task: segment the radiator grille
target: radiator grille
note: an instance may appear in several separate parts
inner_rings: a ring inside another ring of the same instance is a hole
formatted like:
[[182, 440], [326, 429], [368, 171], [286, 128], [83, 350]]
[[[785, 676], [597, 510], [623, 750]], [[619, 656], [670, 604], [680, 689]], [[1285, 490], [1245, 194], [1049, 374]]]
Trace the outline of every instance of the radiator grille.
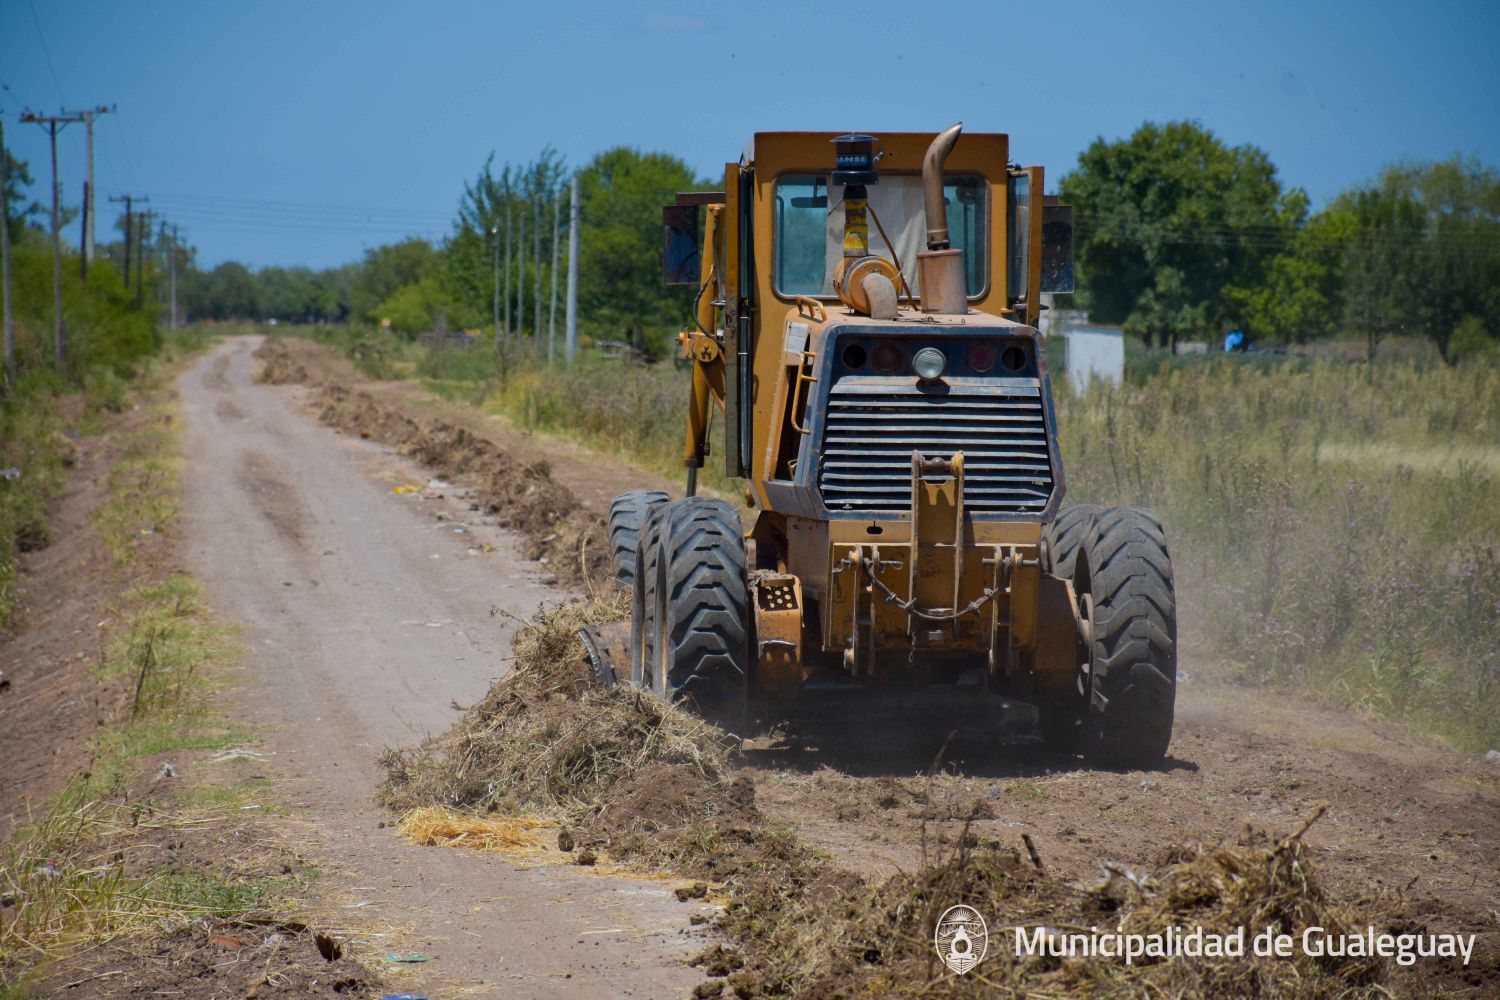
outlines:
[[912, 453], [918, 450], [926, 458], [947, 458], [962, 450], [965, 457], [965, 507], [977, 513], [1039, 513], [1052, 495], [1053, 480], [1041, 390], [1036, 380], [951, 379], [942, 391], [925, 391], [913, 383], [846, 375], [831, 387], [822, 444], [818, 484], [829, 511], [903, 512], [910, 509]]

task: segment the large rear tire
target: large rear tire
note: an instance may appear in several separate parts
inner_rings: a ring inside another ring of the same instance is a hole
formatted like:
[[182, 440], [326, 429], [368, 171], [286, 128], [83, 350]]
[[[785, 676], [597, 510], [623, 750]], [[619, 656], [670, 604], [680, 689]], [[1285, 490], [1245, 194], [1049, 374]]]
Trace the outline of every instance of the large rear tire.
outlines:
[[737, 720], [743, 714], [748, 686], [750, 613], [746, 567], [746, 551], [738, 511], [725, 501], [699, 497], [676, 502], [667, 507], [659, 522], [650, 678], [652, 688], [666, 700], [691, 702], [701, 713], [721, 721]]
[[1174, 716], [1177, 642], [1173, 570], [1162, 526], [1155, 512], [1141, 508], [1108, 508], [1097, 514], [1077, 553], [1074, 580], [1080, 600], [1088, 599], [1092, 606], [1092, 639], [1087, 669], [1080, 677], [1080, 693], [1086, 700], [1087, 714], [1077, 732], [1081, 749], [1093, 761], [1110, 767], [1153, 763], [1165, 756], [1170, 742]]
[[637, 552], [641, 532], [650, 513], [655, 507], [666, 504], [670, 499], [665, 492], [650, 490], [634, 490], [616, 497], [611, 504], [608, 520], [608, 528], [612, 550], [616, 581], [623, 587], [632, 588], [635, 576]]

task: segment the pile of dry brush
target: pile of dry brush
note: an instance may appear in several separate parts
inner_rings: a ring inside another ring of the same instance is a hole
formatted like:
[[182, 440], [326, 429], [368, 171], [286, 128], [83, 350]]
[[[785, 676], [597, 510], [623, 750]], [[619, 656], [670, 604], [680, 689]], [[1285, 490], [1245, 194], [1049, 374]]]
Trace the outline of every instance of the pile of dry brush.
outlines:
[[[1112, 870], [1096, 885], [1077, 885], [1048, 872], [1010, 845], [980, 841], [968, 829], [938, 847], [932, 864], [879, 881], [846, 870], [766, 821], [755, 807], [753, 784], [733, 769], [732, 740], [702, 720], [636, 690], [594, 690], [575, 630], [586, 621], [619, 620], [629, 609], [623, 597], [544, 610], [517, 632], [515, 667], [447, 733], [412, 749], [387, 751], [382, 801], [396, 810], [438, 805], [484, 813], [540, 812], [562, 822], [567, 839], [603, 849], [614, 856], [718, 883], [731, 901], [717, 922], [722, 941], [699, 957], [709, 977], [698, 995], [838, 997], [842, 996], [1139, 995], [1203, 996], [1254, 995], [1317, 997], [1377, 992], [1389, 971], [1379, 960], [1326, 958], [1153, 961], [1127, 966], [1114, 959], [1015, 957], [1013, 927], [1048, 927], [1048, 934], [1091, 929], [1152, 933], [1174, 926], [1227, 932], [1239, 927], [1293, 933], [1316, 923], [1332, 931], [1390, 924], [1394, 908], [1382, 902], [1357, 915], [1336, 904], [1321, 888], [1299, 832], [1282, 840], [1247, 834], [1238, 843], [1171, 847], [1162, 853], [1155, 876]], [[952, 976], [936, 959], [931, 932], [941, 911], [961, 901], [979, 909], [993, 930], [988, 960], [963, 977]]]

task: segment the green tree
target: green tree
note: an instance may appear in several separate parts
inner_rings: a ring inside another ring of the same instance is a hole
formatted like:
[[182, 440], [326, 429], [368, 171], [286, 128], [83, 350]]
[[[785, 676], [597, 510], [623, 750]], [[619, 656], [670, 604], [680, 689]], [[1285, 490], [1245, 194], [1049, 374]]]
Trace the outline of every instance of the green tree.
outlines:
[[[512, 238], [509, 281], [502, 276], [501, 289], [508, 289], [507, 301], [501, 304], [521, 332], [538, 338], [545, 332], [536, 328], [536, 281], [542, 277], [544, 301], [550, 294], [553, 239], [566, 240], [565, 234], [550, 232], [566, 171], [562, 158], [549, 145], [531, 164], [506, 164], [497, 174], [492, 153], [474, 182], [466, 184], [452, 236], [445, 244], [442, 290], [455, 307], [461, 307], [476, 326], [492, 324], [497, 251], [502, 258], [508, 224]], [[536, 236], [538, 221], [542, 230], [540, 259]], [[524, 313], [517, 317], [517, 305], [524, 306]], [[548, 317], [543, 309], [543, 328]]]
[[372, 320], [379, 320], [378, 307], [401, 287], [418, 282], [438, 263], [437, 253], [428, 241], [418, 238], [410, 238], [396, 243], [384, 245], [366, 251], [362, 265], [355, 275], [350, 288], [350, 306], [355, 315]]
[[1290, 234], [1288, 247], [1270, 260], [1260, 285], [1232, 288], [1225, 296], [1236, 304], [1234, 310], [1242, 317], [1245, 328], [1268, 340], [1283, 343], [1303, 343], [1310, 340], [1334, 336], [1342, 329], [1345, 306], [1345, 253], [1358, 228], [1358, 218], [1346, 208], [1337, 205], [1315, 215]]
[[1285, 192], [1268, 155], [1254, 146], [1229, 147], [1209, 130], [1192, 121], [1163, 124], [1145, 123], [1128, 139], [1112, 142], [1099, 138], [1081, 155], [1077, 168], [1061, 180], [1062, 199], [1074, 206], [1077, 223], [1077, 256], [1083, 301], [1097, 321], [1123, 323], [1128, 330], [1170, 344], [1184, 336], [1212, 336], [1226, 323], [1243, 323], [1250, 291], [1262, 286], [1267, 267], [1305, 215], [1307, 201], [1300, 191]]
[[252, 272], [242, 264], [231, 261], [221, 264], [205, 274], [198, 274], [184, 282], [181, 292], [190, 316], [218, 320], [240, 319], [251, 320], [258, 318], [256, 279]]
[[626, 339], [660, 353], [666, 347], [674, 330], [686, 321], [692, 298], [691, 290], [662, 284], [661, 206], [672, 202], [677, 192], [705, 189], [708, 185], [696, 178], [686, 163], [670, 155], [619, 147], [600, 153], [579, 173], [582, 228], [580, 247], [580, 312], [590, 328], [602, 336]]
[[461, 310], [444, 290], [440, 272], [434, 271], [417, 282], [403, 286], [382, 303], [378, 310], [382, 318], [390, 320], [392, 329], [403, 334], [415, 335], [434, 330], [450, 329], [454, 326], [453, 315]]
[[1447, 361], [1455, 332], [1466, 317], [1473, 317], [1481, 328], [1500, 329], [1500, 174], [1475, 159], [1456, 157], [1429, 164], [1401, 164], [1388, 168], [1373, 184], [1341, 195], [1334, 207], [1353, 214], [1358, 225], [1346, 248], [1346, 318], [1351, 329], [1368, 335], [1372, 350], [1378, 336], [1399, 331], [1429, 338]]
[[6, 158], [6, 168], [3, 195], [3, 201], [10, 230], [9, 236], [13, 243], [19, 242], [29, 219], [41, 217], [45, 210], [40, 202], [32, 200], [28, 205], [26, 191], [34, 182], [27, 163], [14, 157], [6, 150], [0, 150], [0, 155]]

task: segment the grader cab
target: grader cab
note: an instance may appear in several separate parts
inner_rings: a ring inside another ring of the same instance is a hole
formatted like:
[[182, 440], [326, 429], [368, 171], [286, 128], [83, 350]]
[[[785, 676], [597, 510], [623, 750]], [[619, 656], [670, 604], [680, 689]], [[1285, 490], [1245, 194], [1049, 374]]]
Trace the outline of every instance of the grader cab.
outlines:
[[[722, 718], [798, 697], [806, 690], [897, 690], [936, 685], [998, 694], [1035, 704], [1046, 744], [1112, 764], [1160, 758], [1170, 741], [1175, 691], [1176, 627], [1171, 564], [1161, 524], [1148, 509], [1062, 506], [1064, 484], [1045, 352], [1036, 325], [1044, 291], [1072, 291], [1071, 210], [1044, 196], [1042, 168], [1013, 166], [1005, 134], [964, 134], [958, 124], [939, 134], [761, 133], [726, 171], [723, 192], [684, 194], [664, 210], [666, 279], [696, 287], [692, 324], [679, 338], [693, 371], [685, 447], [687, 499], [639, 489], [616, 498], [609, 516], [617, 579], [635, 594], [632, 625], [583, 631], [599, 680], [637, 685]], [[747, 531], [737, 505], [694, 495], [714, 413], [721, 413], [727, 474], [746, 481]]]

